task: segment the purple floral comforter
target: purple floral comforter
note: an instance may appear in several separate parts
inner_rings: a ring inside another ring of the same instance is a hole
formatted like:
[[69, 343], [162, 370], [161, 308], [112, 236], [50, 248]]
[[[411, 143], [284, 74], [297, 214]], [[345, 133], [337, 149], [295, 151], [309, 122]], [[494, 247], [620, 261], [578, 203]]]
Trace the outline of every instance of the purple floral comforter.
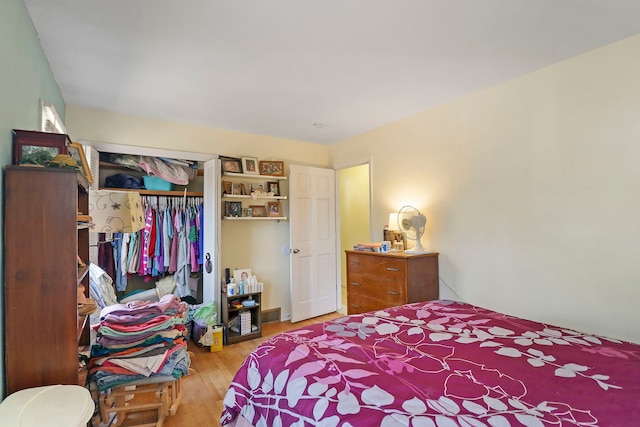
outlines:
[[221, 425], [229, 424], [240, 414], [255, 426], [439, 426], [640, 426], [640, 345], [520, 319], [467, 304], [450, 301], [434, 301], [407, 305], [376, 312], [350, 316], [289, 331], [267, 340], [249, 355], [231, 383], [224, 400]]

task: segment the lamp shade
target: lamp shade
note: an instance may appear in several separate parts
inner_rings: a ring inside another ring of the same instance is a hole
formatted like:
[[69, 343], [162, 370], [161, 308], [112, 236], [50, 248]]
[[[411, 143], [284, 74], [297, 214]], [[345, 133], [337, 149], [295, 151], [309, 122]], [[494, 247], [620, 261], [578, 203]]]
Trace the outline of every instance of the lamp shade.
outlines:
[[398, 223], [398, 214], [397, 212], [395, 213], [391, 213], [389, 214], [388, 225], [388, 229], [391, 230], [400, 230]]
[[135, 232], [143, 228], [145, 224], [144, 214], [140, 198], [140, 194], [136, 192], [132, 192], [105, 190], [90, 190], [89, 195], [89, 214], [92, 218], [92, 231], [102, 233], [110, 233], [123, 232], [128, 233]]

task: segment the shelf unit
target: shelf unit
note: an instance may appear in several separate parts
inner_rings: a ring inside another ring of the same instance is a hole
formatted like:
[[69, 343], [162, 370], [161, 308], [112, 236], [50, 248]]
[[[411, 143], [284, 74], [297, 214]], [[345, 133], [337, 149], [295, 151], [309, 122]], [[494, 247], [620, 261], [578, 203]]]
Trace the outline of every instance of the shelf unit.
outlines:
[[[289, 220], [285, 214], [287, 208], [281, 204], [281, 211], [282, 215], [278, 216], [225, 216], [225, 201], [240, 201], [243, 208], [262, 203], [264, 204], [266, 210], [268, 201], [287, 201], [286, 188], [281, 184], [288, 179], [286, 176], [279, 176], [263, 175], [223, 172], [222, 175], [223, 187], [221, 193], [221, 211], [223, 220], [242, 221], [284, 221]], [[280, 195], [257, 195], [253, 196], [249, 194], [231, 194], [225, 193], [224, 183], [225, 179], [233, 183], [240, 183], [244, 181], [252, 183], [260, 182], [264, 183], [278, 181]]]
[[[58, 384], [86, 384], [86, 368], [79, 368], [78, 353], [88, 349], [90, 344], [89, 323], [86, 316], [78, 316], [78, 287], [83, 285], [85, 297], [89, 295], [88, 259], [89, 229], [85, 222], [88, 214], [88, 182], [82, 174], [75, 170], [20, 166], [6, 166], [4, 173], [4, 190], [5, 216], [4, 220], [5, 304], [5, 392], [9, 394], [26, 388]], [[78, 255], [86, 265], [79, 266]]]
[[[230, 296], [225, 293], [221, 293], [221, 318], [227, 332], [225, 345], [228, 345], [260, 337], [262, 336], [261, 311], [261, 291], [254, 293], [247, 293]], [[240, 316], [240, 313], [250, 313], [250, 324], [255, 325], [257, 329], [246, 334], [235, 332], [230, 329], [230, 323], [236, 318]], [[235, 302], [241, 303], [245, 300], [252, 300], [256, 301], [254, 306], [248, 307], [236, 308], [231, 305]]]

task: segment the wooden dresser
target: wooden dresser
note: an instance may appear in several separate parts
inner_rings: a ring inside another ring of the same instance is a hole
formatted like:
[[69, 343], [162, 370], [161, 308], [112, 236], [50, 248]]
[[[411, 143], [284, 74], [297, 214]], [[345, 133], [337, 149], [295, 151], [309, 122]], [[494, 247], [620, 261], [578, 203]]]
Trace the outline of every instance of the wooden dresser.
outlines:
[[88, 265], [79, 266], [78, 256], [87, 264], [89, 245], [89, 226], [79, 214], [88, 214], [88, 181], [76, 170], [40, 167], [6, 166], [4, 172], [4, 263], [5, 267], [4, 300], [4, 335], [5, 389], [6, 395], [28, 388], [58, 384], [85, 385], [87, 370], [79, 367], [78, 351], [90, 349], [90, 333], [88, 317], [78, 314], [78, 293], [83, 290], [86, 298], [89, 293]]
[[405, 253], [375, 253], [356, 251], [346, 251], [347, 279], [347, 298], [348, 314], [355, 314], [382, 309], [403, 304], [438, 299], [439, 295], [438, 253], [410, 255]]

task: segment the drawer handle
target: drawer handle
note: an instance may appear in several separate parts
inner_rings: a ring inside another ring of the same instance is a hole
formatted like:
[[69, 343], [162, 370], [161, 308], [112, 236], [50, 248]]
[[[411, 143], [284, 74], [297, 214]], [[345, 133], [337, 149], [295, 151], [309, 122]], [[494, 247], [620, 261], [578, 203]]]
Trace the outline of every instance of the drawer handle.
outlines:
[[361, 286], [361, 284], [357, 282], [350, 282], [352, 285], [357, 286]]
[[360, 265], [359, 264], [361, 263], [356, 261], [351, 261], [350, 264]]
[[385, 268], [389, 271], [396, 271], [396, 272], [400, 270], [397, 268], [389, 267]]
[[360, 308], [362, 307], [356, 304], [351, 304], [352, 307], [356, 308]]
[[400, 292], [388, 290], [387, 293], [393, 295], [400, 295]]

